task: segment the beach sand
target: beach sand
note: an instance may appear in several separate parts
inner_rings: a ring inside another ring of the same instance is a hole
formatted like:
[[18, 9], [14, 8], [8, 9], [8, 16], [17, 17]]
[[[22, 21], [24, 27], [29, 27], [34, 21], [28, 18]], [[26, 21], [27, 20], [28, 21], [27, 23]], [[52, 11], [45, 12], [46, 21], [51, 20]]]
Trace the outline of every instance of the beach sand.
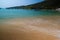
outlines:
[[8, 19], [1, 22], [3, 23], [0, 23], [0, 33], [1, 37], [0, 35], [1, 40], [60, 40], [60, 16], [51, 16], [47, 17], [39, 17], [25, 18], [20, 18]]

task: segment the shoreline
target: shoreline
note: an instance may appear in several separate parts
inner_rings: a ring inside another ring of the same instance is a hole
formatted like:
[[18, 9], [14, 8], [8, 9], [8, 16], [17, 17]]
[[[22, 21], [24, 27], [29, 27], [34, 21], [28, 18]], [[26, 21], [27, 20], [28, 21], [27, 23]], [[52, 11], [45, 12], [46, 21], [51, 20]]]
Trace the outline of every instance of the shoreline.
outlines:
[[57, 17], [57, 16], [54, 17], [36, 17], [28, 18], [20, 19], [18, 18], [14, 19], [10, 19], [3, 21], [3, 24], [2, 22], [0, 26], [1, 28], [0, 29], [2, 30], [1, 33], [2, 33], [2, 37], [3, 39], [1, 40], [11, 40], [9, 39], [14, 40], [60, 40], [60, 18], [59, 20], [60, 16]]

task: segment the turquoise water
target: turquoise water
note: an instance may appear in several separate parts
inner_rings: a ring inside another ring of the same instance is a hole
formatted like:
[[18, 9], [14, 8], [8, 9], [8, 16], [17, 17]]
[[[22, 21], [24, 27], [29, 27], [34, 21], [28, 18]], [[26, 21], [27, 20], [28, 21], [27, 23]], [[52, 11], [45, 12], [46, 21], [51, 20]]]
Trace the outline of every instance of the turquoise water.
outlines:
[[40, 16], [60, 16], [60, 12], [49, 10], [32, 10], [20, 9], [0, 9], [0, 19], [13, 18], [22, 18], [27, 17]]

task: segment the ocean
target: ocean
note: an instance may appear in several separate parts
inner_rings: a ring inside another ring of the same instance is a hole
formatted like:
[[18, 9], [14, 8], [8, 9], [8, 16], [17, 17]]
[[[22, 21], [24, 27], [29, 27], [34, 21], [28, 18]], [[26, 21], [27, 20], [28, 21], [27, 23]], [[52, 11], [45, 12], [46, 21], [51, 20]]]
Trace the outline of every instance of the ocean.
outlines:
[[1, 37], [0, 35], [1, 39], [2, 40], [60, 40], [60, 12], [53, 10], [35, 10], [21, 9], [0, 9], [0, 33]]
[[0, 9], [0, 19], [4, 19], [15, 18], [25, 18], [23, 17], [27, 18], [25, 17], [30, 17], [43, 16], [59, 16], [60, 14], [60, 12], [55, 11], [51, 10], [33, 10], [21, 9]]

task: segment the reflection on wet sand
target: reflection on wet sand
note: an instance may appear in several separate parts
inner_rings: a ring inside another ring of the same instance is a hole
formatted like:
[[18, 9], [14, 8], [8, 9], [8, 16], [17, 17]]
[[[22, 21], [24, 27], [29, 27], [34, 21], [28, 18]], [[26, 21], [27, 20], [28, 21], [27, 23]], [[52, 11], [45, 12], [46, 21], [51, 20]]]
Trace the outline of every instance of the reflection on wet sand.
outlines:
[[3, 20], [5, 21], [0, 24], [1, 34], [1, 39], [4, 40], [60, 40], [60, 16], [52, 16], [50, 17], [39, 17], [27, 18], [21, 19], [23, 18], [19, 19], [20, 18], [13, 19]]

